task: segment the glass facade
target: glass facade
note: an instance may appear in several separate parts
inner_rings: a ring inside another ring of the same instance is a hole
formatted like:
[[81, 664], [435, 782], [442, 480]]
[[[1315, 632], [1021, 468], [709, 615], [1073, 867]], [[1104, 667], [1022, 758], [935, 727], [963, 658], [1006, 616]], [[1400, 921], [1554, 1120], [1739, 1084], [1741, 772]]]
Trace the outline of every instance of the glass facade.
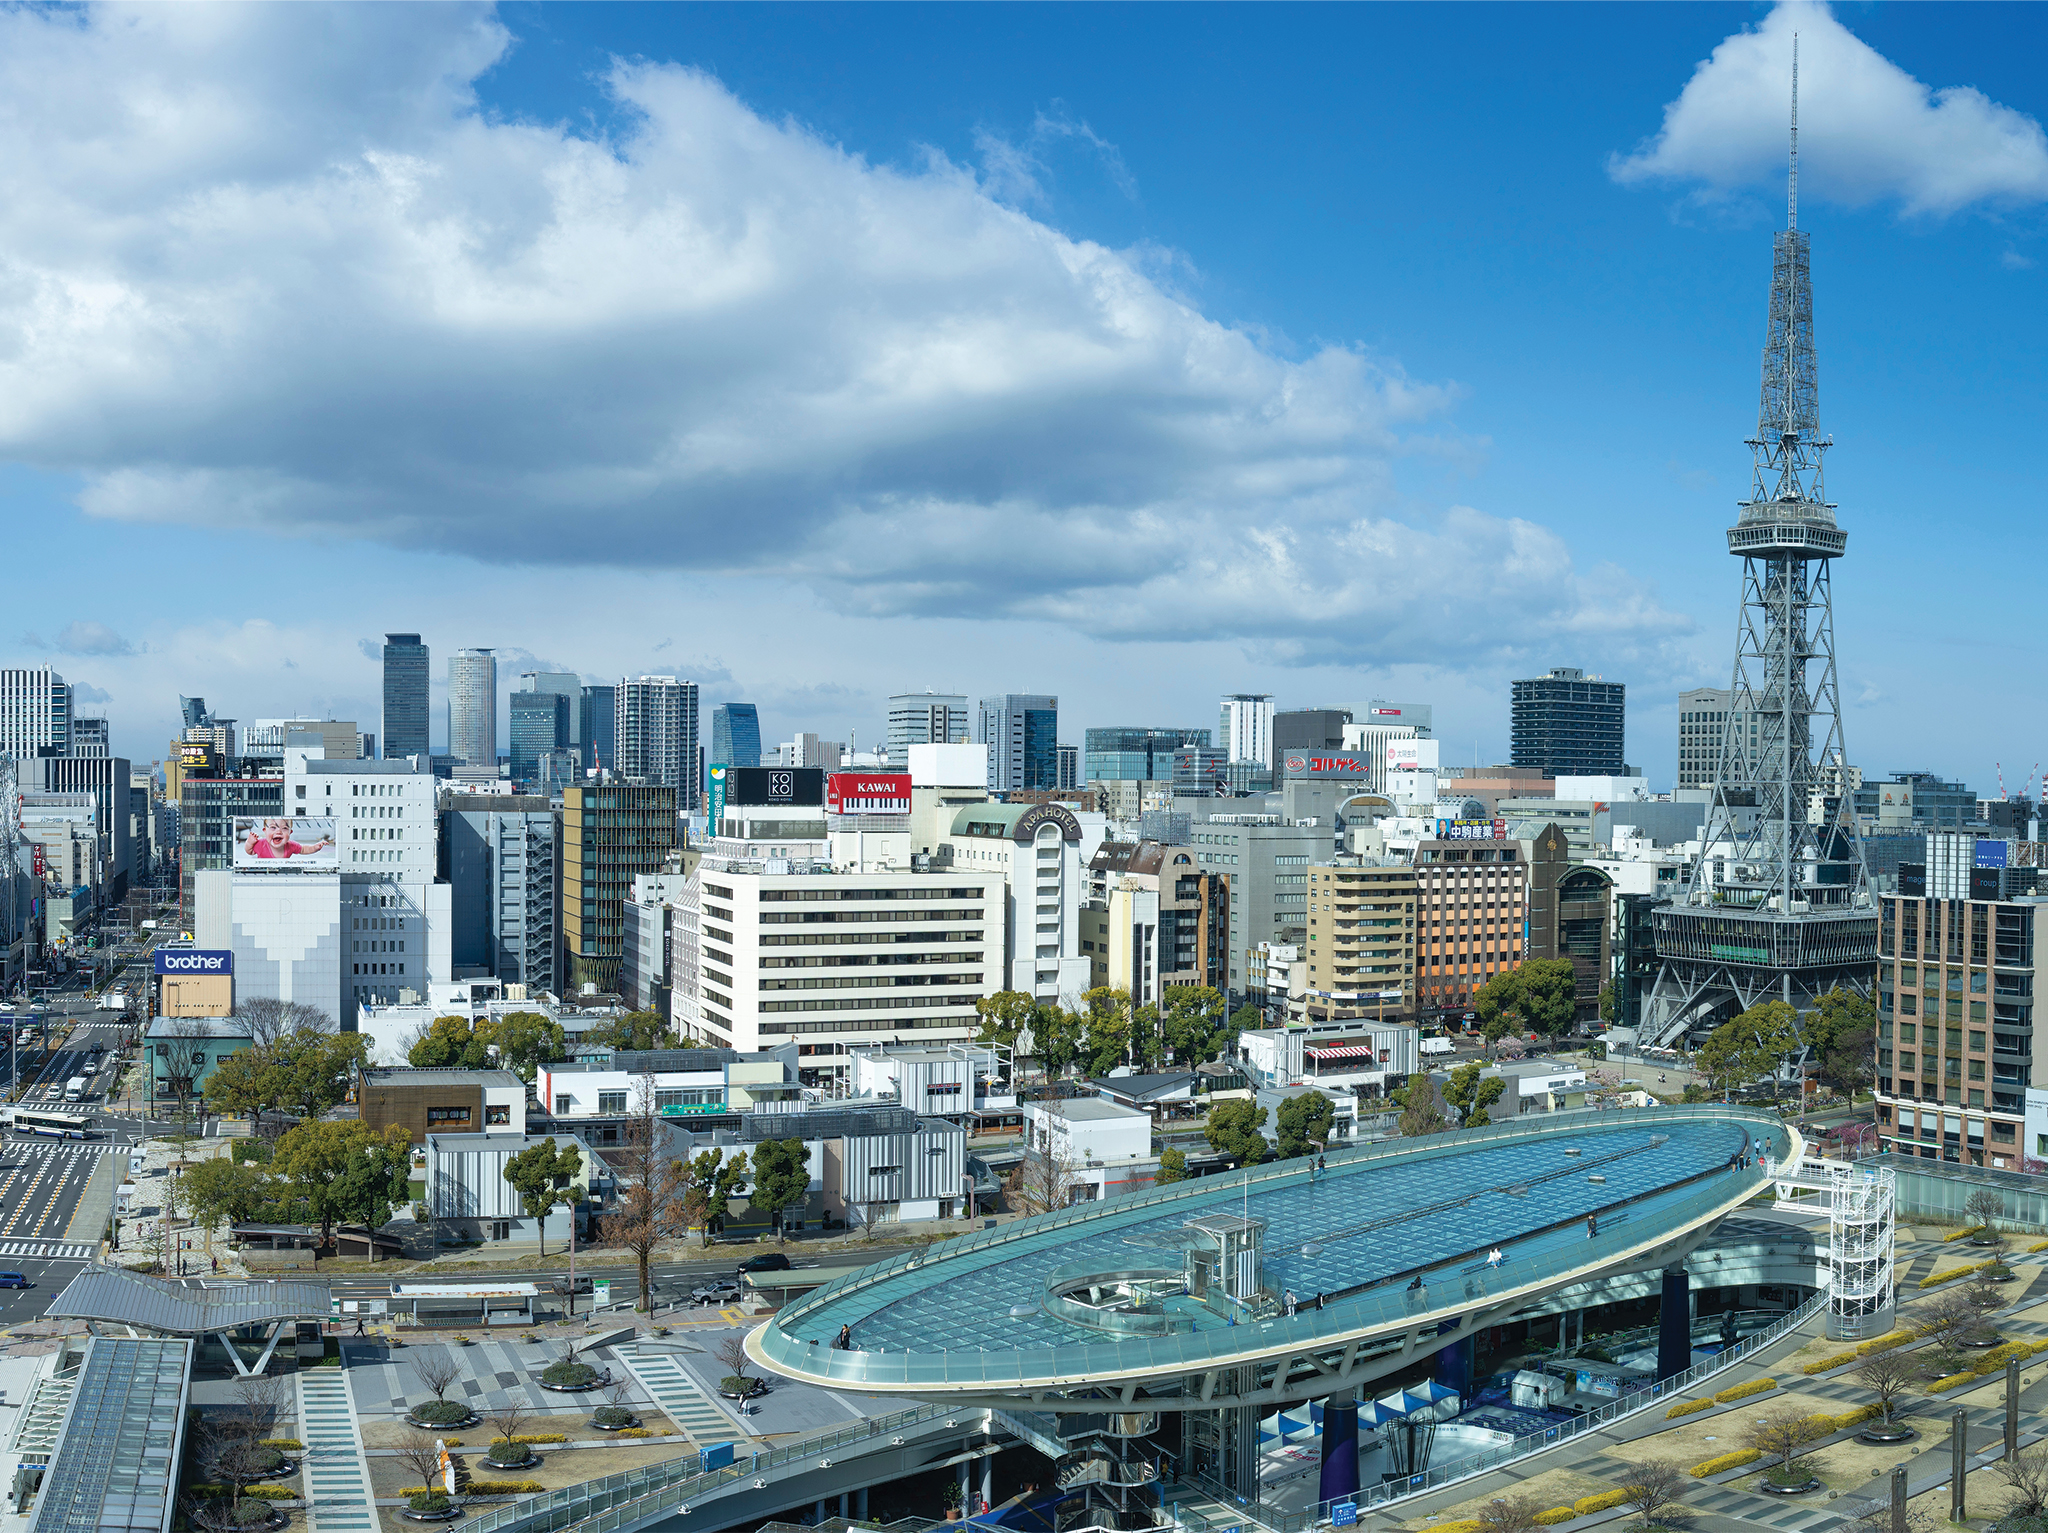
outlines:
[[713, 711], [709, 762], [741, 768], [753, 768], [761, 765], [761, 737], [756, 705], [745, 703], [730, 703], [717, 706]]
[[1190, 746], [1209, 748], [1213, 734], [1207, 729], [1132, 727], [1088, 728], [1084, 733], [1083, 758], [1084, 781], [1149, 780], [1171, 780], [1174, 775], [1174, 755], [1180, 748]]
[[429, 755], [429, 650], [418, 633], [387, 633], [382, 653], [383, 675], [382, 754], [387, 760]]
[[569, 700], [556, 692], [525, 691], [513, 693], [510, 700], [510, 772], [515, 781], [530, 782], [538, 776], [540, 759], [551, 752], [565, 748], [569, 742]]

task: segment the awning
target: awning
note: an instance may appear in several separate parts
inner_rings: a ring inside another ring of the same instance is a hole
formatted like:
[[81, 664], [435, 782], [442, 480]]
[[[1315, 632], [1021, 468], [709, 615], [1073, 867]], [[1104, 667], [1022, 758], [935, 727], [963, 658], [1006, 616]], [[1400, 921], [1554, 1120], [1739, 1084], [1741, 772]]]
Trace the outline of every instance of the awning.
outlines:
[[1332, 1059], [1353, 1058], [1377, 1059], [1379, 1051], [1372, 1043], [1321, 1046], [1313, 1045], [1305, 1046], [1304, 1052], [1319, 1061]]
[[50, 1316], [124, 1324], [166, 1335], [190, 1337], [249, 1324], [263, 1324], [290, 1319], [324, 1319], [330, 1312], [328, 1285], [302, 1281], [239, 1282], [195, 1288], [110, 1267], [92, 1265], [72, 1280], [47, 1311]]

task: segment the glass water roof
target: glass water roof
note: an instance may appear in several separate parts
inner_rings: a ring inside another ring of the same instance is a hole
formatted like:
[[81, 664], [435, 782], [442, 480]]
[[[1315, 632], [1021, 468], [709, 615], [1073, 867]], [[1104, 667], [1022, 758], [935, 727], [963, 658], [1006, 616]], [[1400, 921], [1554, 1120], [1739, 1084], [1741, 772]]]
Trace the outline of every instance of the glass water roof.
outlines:
[[190, 1341], [94, 1338], [88, 1344], [64, 1425], [35, 1503], [30, 1533], [168, 1533], [182, 1431], [182, 1417], [192, 1350]]

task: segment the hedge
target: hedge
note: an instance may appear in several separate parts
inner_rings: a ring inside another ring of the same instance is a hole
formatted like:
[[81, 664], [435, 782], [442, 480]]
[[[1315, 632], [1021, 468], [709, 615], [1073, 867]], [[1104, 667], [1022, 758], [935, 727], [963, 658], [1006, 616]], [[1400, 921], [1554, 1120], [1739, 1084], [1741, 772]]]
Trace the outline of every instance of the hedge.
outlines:
[[1829, 1371], [1857, 1360], [1858, 1354], [1853, 1351], [1834, 1355], [1803, 1366], [1802, 1372], [1809, 1376]]
[[1665, 1419], [1670, 1420], [1712, 1408], [1714, 1401], [1708, 1397], [1675, 1404], [1667, 1410]]
[[[460, 1493], [466, 1495], [521, 1495], [537, 1493], [547, 1489], [540, 1482], [531, 1480], [507, 1481], [472, 1480], [465, 1485]], [[401, 1496], [415, 1496], [427, 1494], [426, 1487], [403, 1487], [397, 1492]]]
[[1983, 1261], [1931, 1274], [1920, 1280], [1917, 1286], [1924, 1290], [1972, 1275], [1995, 1265], [1994, 1261]]
[[612, 1430], [610, 1437], [621, 1438], [644, 1438], [654, 1435], [647, 1427], [633, 1427]]
[[[297, 1501], [301, 1497], [297, 1491], [282, 1486], [244, 1486], [241, 1491], [242, 1497], [273, 1501]], [[224, 1485], [194, 1484], [186, 1487], [188, 1494], [201, 1499], [223, 1498], [230, 1495], [230, 1488]]]
[[[511, 1438], [510, 1442], [515, 1445], [524, 1444], [528, 1445], [537, 1444], [562, 1443], [568, 1440], [566, 1434], [550, 1433], [546, 1434], [517, 1435]], [[493, 1438], [492, 1444], [507, 1441], [503, 1438]]]
[[1480, 1533], [1483, 1525], [1478, 1519], [1468, 1519], [1427, 1527], [1424, 1533]]
[[285, 1438], [261, 1440], [259, 1445], [284, 1451], [302, 1451], [304, 1444], [297, 1439]]
[[2048, 1241], [2043, 1241], [2032, 1245], [2027, 1248], [2029, 1254], [2038, 1253], [2048, 1249]]
[[1739, 1450], [1710, 1459], [1691, 1467], [1690, 1474], [1696, 1478], [1703, 1478], [1757, 1461], [1763, 1456], [1758, 1449], [1750, 1448]]
[[1534, 1515], [1533, 1522], [1540, 1526], [1554, 1526], [1573, 1520], [1579, 1515], [1572, 1506], [1561, 1506], [1544, 1510]]
[[1930, 1383], [1927, 1387], [1928, 1394], [1940, 1394], [1963, 1384], [1976, 1382], [1979, 1376], [1973, 1372], [1965, 1371], [1940, 1378]]
[[1982, 1227], [1972, 1225], [1946, 1233], [1941, 1237], [1942, 1243], [1947, 1243], [1979, 1233]]
[[1711, 1399], [1717, 1403], [1725, 1404], [1772, 1390], [1776, 1387], [1776, 1380], [1767, 1377], [1752, 1380], [1744, 1384], [1729, 1387], [1712, 1395]]
[[1573, 1504], [1575, 1512], [1581, 1515], [1588, 1515], [1626, 1504], [1629, 1493], [1625, 1490], [1615, 1489], [1580, 1498]]
[[1916, 1339], [1918, 1335], [1917, 1330], [1907, 1329], [1894, 1331], [1859, 1344], [1856, 1349], [1856, 1356], [1863, 1357], [1894, 1348]]

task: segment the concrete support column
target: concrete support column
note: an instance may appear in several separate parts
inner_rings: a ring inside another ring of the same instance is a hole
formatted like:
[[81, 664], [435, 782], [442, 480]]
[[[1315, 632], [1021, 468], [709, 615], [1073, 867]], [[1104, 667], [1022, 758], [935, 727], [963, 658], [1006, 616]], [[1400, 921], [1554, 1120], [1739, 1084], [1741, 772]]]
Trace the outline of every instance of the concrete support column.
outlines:
[[813, 1526], [822, 1525], [827, 1516], [826, 1501], [821, 1498], [815, 1503], [813, 1519]]
[[991, 1453], [980, 1460], [980, 1504], [993, 1506], [993, 1467], [994, 1457]]
[[856, 1492], [855, 1513], [857, 1518], [864, 1521], [869, 1517], [869, 1488], [864, 1486]]
[[851, 1514], [851, 1497], [849, 1492], [842, 1492], [839, 1498], [838, 1516], [843, 1519], [849, 1518]]
[[[1468, 1335], [1441, 1348], [1435, 1354], [1434, 1381], [1458, 1392], [1462, 1399], [1470, 1395], [1473, 1366], [1473, 1339]], [[1440, 1322], [1438, 1329], [1439, 1334], [1455, 1332], [1459, 1323], [1453, 1319]]]
[[1657, 1372], [1660, 1379], [1684, 1372], [1691, 1364], [1691, 1348], [1689, 1276], [1683, 1264], [1664, 1270], [1660, 1309], [1658, 1361]]
[[1966, 1517], [1966, 1480], [1968, 1453], [1968, 1416], [1965, 1410], [1959, 1409], [1953, 1413], [1951, 1431], [1952, 1469], [1951, 1500], [1951, 1521], [1961, 1523]]
[[963, 1518], [971, 1513], [972, 1505], [971, 1494], [970, 1461], [963, 1461], [958, 1466], [958, 1483], [961, 1511]]

